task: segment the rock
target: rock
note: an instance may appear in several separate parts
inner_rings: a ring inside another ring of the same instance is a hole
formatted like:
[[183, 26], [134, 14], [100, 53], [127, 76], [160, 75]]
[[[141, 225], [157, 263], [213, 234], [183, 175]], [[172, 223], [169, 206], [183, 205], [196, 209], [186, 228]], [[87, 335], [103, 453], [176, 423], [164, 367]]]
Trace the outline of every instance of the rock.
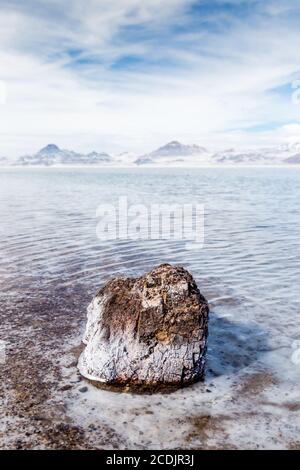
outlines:
[[152, 386], [157, 384], [168, 385], [184, 385], [201, 379], [204, 373], [206, 346], [208, 331], [208, 319], [209, 309], [206, 299], [201, 295], [193, 278], [184, 268], [166, 264], [162, 264], [143, 276], [136, 279], [126, 278], [116, 278], [108, 282], [96, 295], [88, 307], [88, 319], [83, 341], [86, 346], [79, 359], [78, 367], [81, 374], [91, 381], [102, 382], [112, 385], [141, 385]]

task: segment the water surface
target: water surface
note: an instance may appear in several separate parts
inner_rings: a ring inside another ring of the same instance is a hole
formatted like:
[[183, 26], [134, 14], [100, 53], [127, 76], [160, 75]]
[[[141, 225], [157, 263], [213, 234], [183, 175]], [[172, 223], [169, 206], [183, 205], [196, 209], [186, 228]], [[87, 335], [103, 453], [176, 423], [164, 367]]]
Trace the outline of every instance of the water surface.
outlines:
[[[32, 410], [54, 409], [59, 401], [64, 410], [52, 417], [55, 422], [68, 423], [83, 433], [82, 442], [65, 441], [65, 447], [93, 447], [166, 448], [175, 447], [198, 448], [232, 447], [263, 448], [299, 448], [299, 389], [300, 367], [292, 357], [300, 339], [299, 292], [300, 264], [300, 218], [298, 205], [300, 198], [300, 169], [276, 168], [138, 169], [9, 169], [0, 171], [0, 235], [1, 337], [7, 344], [7, 361], [3, 371], [6, 376], [13, 374], [10, 363], [26, 369], [23, 385], [33, 401], [30, 412], [21, 411], [14, 418], [12, 408], [18, 406], [18, 381], [16, 377], [6, 381], [5, 394], [11, 398], [4, 407], [2, 447], [15, 447], [20, 440], [22, 447], [54, 447], [47, 430], [43, 441], [34, 432]], [[79, 344], [85, 321], [86, 306], [95, 291], [108, 279], [117, 274], [140, 275], [162, 261], [182, 265], [192, 273], [211, 306], [210, 331], [206, 382], [179, 391], [169, 396], [158, 395], [147, 397], [98, 391], [89, 384], [87, 392], [79, 392], [83, 385], [72, 362], [72, 348]], [[102, 241], [96, 238], [96, 207], [103, 203], [117, 203], [119, 197], [127, 195], [129, 203], [185, 203], [196, 202], [205, 206], [205, 241], [203, 249], [193, 249], [182, 240], [118, 240]], [[30, 379], [27, 368], [35, 362], [40, 365], [47, 360], [47, 371], [40, 375], [37, 367], [34, 375], [47, 390], [47, 397], [36, 404], [34, 388], [30, 389]], [[25, 437], [20, 422], [33, 432]], [[71, 387], [59, 392], [62, 383]]]

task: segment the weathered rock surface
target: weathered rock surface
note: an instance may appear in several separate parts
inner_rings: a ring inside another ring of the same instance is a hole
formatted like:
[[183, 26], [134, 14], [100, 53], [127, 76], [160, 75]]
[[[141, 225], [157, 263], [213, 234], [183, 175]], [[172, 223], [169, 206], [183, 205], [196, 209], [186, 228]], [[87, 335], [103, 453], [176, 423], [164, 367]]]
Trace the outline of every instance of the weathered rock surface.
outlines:
[[80, 357], [78, 366], [81, 374], [90, 380], [112, 384], [128, 385], [182, 384], [191, 383], [202, 378], [204, 371], [209, 309], [206, 299], [201, 295], [193, 278], [184, 268], [163, 264], [138, 279], [124, 278], [116, 278], [110, 281], [98, 292], [88, 308], [88, 320], [83, 342], [87, 345]]

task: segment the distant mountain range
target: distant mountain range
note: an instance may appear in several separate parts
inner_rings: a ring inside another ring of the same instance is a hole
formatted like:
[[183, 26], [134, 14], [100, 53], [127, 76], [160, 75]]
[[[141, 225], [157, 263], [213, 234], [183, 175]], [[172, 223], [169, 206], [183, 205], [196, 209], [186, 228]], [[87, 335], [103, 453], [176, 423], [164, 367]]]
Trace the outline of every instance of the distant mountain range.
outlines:
[[62, 165], [85, 165], [106, 164], [112, 162], [112, 157], [105, 153], [101, 153], [93, 152], [86, 154], [82, 154], [69, 150], [61, 149], [57, 146], [53, 144], [50, 144], [43, 148], [35, 154], [31, 155], [26, 155], [19, 158], [16, 163], [23, 166], [32, 165], [41, 165], [45, 166]]
[[285, 144], [273, 147], [247, 151], [238, 151], [234, 149], [228, 149], [216, 152], [210, 151], [204, 147], [197, 145], [189, 145], [183, 144], [177, 141], [173, 141], [149, 153], [139, 156], [126, 152], [112, 156], [104, 152], [92, 152], [85, 154], [79, 153], [71, 150], [61, 149], [56, 144], [50, 144], [43, 148], [33, 155], [23, 155], [13, 162], [4, 157], [0, 157], [0, 165], [5, 166], [11, 165], [24, 166], [69, 166], [83, 165], [106, 166], [181, 166], [230, 165], [269, 165], [292, 164], [300, 164], [300, 143], [290, 144]]
[[174, 141], [150, 153], [137, 158], [134, 162], [138, 165], [151, 165], [155, 164], [174, 165], [216, 165], [262, 165], [295, 164], [300, 163], [300, 144], [286, 144], [275, 147], [241, 152], [234, 149], [229, 149], [216, 152], [211, 152], [205, 148], [197, 145], [184, 145], [176, 141]]

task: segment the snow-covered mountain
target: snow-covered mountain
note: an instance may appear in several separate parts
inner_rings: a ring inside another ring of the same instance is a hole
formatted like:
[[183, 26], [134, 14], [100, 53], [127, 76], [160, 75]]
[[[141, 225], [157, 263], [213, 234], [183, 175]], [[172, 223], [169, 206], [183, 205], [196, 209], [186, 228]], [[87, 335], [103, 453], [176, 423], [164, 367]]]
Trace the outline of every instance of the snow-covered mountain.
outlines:
[[300, 164], [300, 153], [298, 153], [294, 155], [289, 157], [284, 161], [285, 163], [296, 164]]
[[[261, 165], [300, 164], [300, 143], [286, 144], [265, 148], [246, 150], [247, 151], [236, 150], [232, 148], [215, 152], [212, 152], [201, 146], [197, 145], [189, 145], [183, 144], [177, 141], [173, 141], [151, 152], [138, 157], [134, 153], [125, 152], [112, 156], [105, 153], [92, 152], [87, 154], [82, 154], [71, 150], [61, 149], [57, 146], [53, 144], [48, 145], [33, 155], [26, 155], [21, 157], [11, 164], [24, 166], [83, 165], [116, 166], [180, 166], [231, 165]], [[0, 166], [8, 165], [12, 162], [4, 157], [0, 159]]]
[[207, 150], [203, 147], [196, 145], [186, 145], [181, 143], [177, 141], [173, 141], [157, 149], [150, 153], [141, 156], [134, 161], [138, 165], [150, 164], [155, 163], [165, 164], [170, 163], [178, 163], [182, 162], [186, 164], [189, 162], [200, 161], [198, 162], [204, 161], [202, 157], [208, 154]]
[[295, 164], [300, 163], [300, 143], [278, 145], [278, 146], [241, 151], [232, 148], [216, 152], [209, 152], [206, 148], [195, 145], [185, 145], [175, 141], [168, 144], [152, 152], [139, 157], [135, 162], [138, 165], [154, 165], [152, 164], [167, 166], [182, 166], [189, 165], [193, 166], [210, 165], [266, 165]]
[[212, 155], [211, 162], [215, 164], [229, 164], [260, 165], [273, 165], [293, 163], [300, 163], [300, 159], [296, 156], [300, 154], [300, 144], [294, 143], [296, 144], [283, 144], [278, 146], [246, 151], [243, 152], [230, 149], [218, 152]]
[[9, 160], [5, 157], [0, 157], [0, 166], [7, 165], [9, 164]]
[[248, 151], [240, 152], [233, 149], [230, 149], [222, 151], [216, 153], [211, 156], [211, 163], [216, 164], [229, 164], [233, 165], [238, 164], [250, 165], [265, 164], [265, 165], [278, 163], [278, 158], [268, 155], [267, 152], [259, 150], [257, 151]]
[[80, 165], [103, 164], [108, 164], [112, 162], [112, 157], [105, 153], [101, 153], [93, 152], [86, 154], [82, 154], [69, 150], [61, 149], [54, 144], [50, 144], [40, 150], [36, 154], [30, 155], [26, 155], [19, 158], [15, 164], [24, 166], [31, 165], [44, 165], [44, 166], [76, 164]]

